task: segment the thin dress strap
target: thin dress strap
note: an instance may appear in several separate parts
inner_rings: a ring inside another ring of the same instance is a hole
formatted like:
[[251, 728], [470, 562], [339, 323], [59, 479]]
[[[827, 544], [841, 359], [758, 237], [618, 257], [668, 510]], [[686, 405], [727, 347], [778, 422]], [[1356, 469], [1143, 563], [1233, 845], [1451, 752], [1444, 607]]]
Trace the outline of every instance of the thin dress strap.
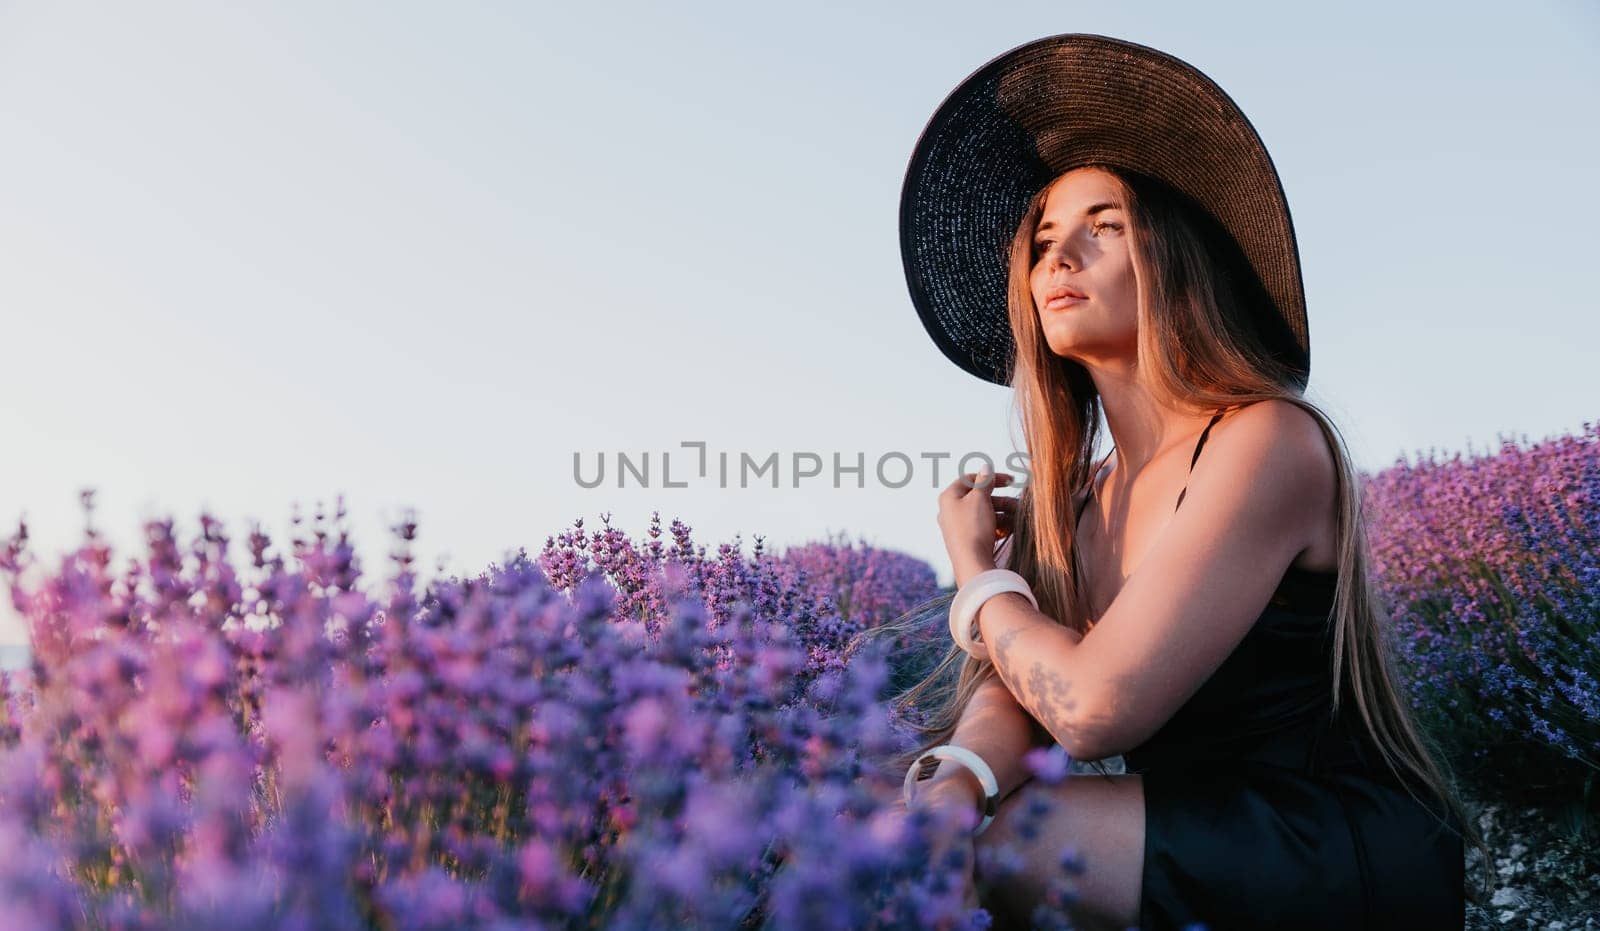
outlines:
[[[1224, 411], [1218, 411], [1210, 421], [1198, 439], [1189, 469], [1191, 475], [1194, 465], [1197, 461], [1210, 430], [1223, 416]], [[1178, 496], [1175, 512], [1180, 507], [1188, 489], [1186, 484]]]
[[[1092, 495], [1095, 481], [1099, 474], [1116, 450], [1114, 444], [1092, 473], [1088, 487], [1090, 494], [1086, 494], [1083, 501], [1078, 506], [1074, 519], [1081, 519], [1081, 514]], [[1211, 429], [1223, 416], [1226, 411], [1225, 409], [1215, 414], [1201, 434], [1192, 457], [1189, 469], [1191, 473]], [[1180, 492], [1175, 512], [1181, 504], [1187, 489], [1187, 484]]]

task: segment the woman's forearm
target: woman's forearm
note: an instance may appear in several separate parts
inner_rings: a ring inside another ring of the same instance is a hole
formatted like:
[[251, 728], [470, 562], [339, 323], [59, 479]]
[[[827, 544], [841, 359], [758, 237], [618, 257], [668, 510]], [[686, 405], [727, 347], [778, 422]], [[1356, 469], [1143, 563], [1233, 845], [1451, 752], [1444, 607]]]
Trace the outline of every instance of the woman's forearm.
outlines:
[[[950, 742], [976, 753], [994, 772], [1001, 800], [1024, 783], [1029, 776], [1023, 757], [1028, 751], [1047, 742], [1050, 737], [1016, 700], [1002, 680], [995, 676], [986, 680], [979, 686], [963, 712]], [[920, 784], [917, 792], [942, 795], [951, 793], [970, 798], [974, 805], [979, 805], [983, 797], [983, 789], [977, 777], [964, 766], [943, 761], [930, 779]]]

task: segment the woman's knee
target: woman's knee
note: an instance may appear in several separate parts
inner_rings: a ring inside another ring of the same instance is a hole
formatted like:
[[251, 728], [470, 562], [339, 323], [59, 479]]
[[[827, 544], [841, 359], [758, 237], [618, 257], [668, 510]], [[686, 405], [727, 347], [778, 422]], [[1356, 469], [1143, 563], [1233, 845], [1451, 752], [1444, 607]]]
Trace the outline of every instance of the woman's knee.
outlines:
[[[1032, 842], [1037, 840], [1041, 817], [1048, 801], [1041, 790], [1049, 787], [1030, 779], [1000, 802], [995, 819], [975, 840], [976, 872], [981, 897], [985, 890], [1000, 908], [985, 904], [1000, 919], [1000, 911], [1012, 912], [1019, 903], [1030, 903], [1042, 899], [1045, 890], [1039, 885]], [[1010, 916], [1026, 924], [1027, 914]]]

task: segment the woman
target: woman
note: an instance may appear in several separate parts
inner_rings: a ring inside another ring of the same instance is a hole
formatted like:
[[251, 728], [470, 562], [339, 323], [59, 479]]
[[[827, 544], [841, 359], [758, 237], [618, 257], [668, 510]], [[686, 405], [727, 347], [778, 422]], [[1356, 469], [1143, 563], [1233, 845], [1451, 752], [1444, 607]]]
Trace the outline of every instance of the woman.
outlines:
[[[902, 197], [902, 244], [913, 301], [938, 347], [966, 371], [1015, 389], [1031, 471], [1020, 497], [995, 496], [983, 476], [964, 475], [940, 494], [939, 522], [959, 587], [1002, 564], [1019, 574], [1037, 603], [1013, 590], [983, 600], [974, 620], [979, 650], [954, 646], [932, 675], [901, 697], [901, 706], [935, 697], [917, 752], [889, 762], [897, 775], [935, 745], [973, 750], [998, 782], [999, 811], [970, 850], [1021, 844], [1029, 865], [1019, 876], [975, 875], [975, 888], [1000, 925], [1023, 925], [1058, 874], [1061, 848], [1075, 846], [1085, 866], [1070, 911], [1079, 927], [1250, 928], [1462, 927], [1464, 837], [1483, 845], [1429, 739], [1413, 725], [1383, 642], [1384, 610], [1370, 579], [1358, 477], [1333, 423], [1302, 396], [1309, 373], [1309, 338], [1293, 230], [1276, 172], [1253, 128], [1221, 89], [1188, 64], [1152, 49], [1108, 37], [1072, 34], [1032, 42], [990, 61], [947, 97], [917, 144]], [[976, 812], [986, 792], [972, 769], [943, 764], [915, 790], [918, 804]], [[1023, 754], [1054, 742], [1080, 761], [1122, 757], [1127, 772], [1076, 775], [1051, 786], [1028, 777]], [[1101, 413], [1114, 441], [1108, 457], [1092, 464]], [[1045, 824], [1027, 823], [1038, 795], [1054, 804]], [[873, 634], [903, 631], [916, 614]], [[953, 688], [943, 672], [964, 659]]]

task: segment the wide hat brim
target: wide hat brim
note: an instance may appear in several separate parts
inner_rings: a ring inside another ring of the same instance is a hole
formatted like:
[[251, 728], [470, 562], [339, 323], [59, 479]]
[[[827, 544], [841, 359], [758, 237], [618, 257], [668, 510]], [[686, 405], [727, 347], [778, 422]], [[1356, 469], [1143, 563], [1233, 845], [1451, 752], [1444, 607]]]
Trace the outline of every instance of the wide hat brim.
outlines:
[[1015, 349], [1006, 308], [1008, 251], [1029, 199], [1062, 172], [1087, 164], [1107, 164], [1153, 176], [1188, 196], [1229, 233], [1275, 306], [1278, 350], [1303, 381], [1309, 376], [1309, 338], [1298, 250], [1282, 184], [1258, 133], [1230, 97], [1213, 81], [1188, 63], [1158, 50], [1112, 37], [1075, 33], [1042, 38], [999, 55], [961, 82], [938, 107], [915, 145], [902, 188], [900, 215], [901, 252], [911, 297], [922, 322], [942, 352], [967, 372], [995, 384], [1010, 385]]

